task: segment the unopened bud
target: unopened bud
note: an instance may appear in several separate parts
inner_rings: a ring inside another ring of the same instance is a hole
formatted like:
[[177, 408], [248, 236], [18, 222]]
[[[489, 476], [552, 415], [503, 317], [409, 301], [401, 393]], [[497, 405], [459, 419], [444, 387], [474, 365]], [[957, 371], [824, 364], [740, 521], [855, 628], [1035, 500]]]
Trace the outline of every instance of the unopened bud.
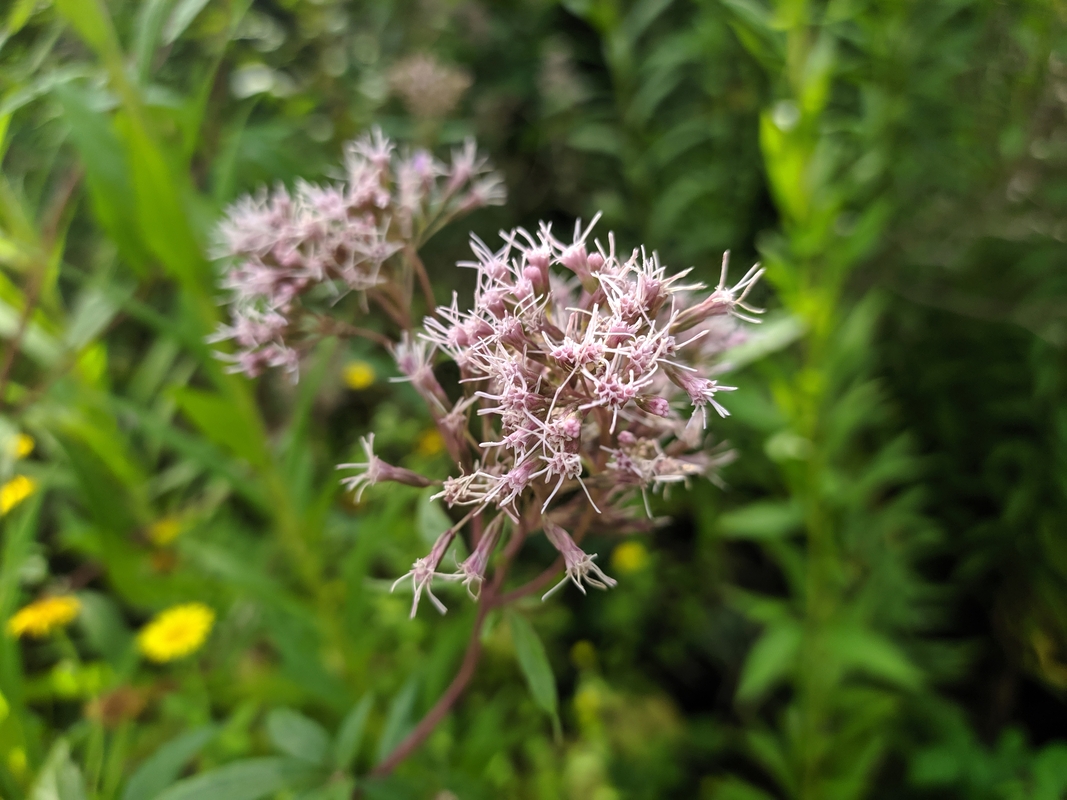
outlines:
[[636, 398], [636, 403], [640, 408], [648, 413], [661, 417], [669, 417], [671, 410], [670, 404], [665, 398], [657, 396], [644, 396]]

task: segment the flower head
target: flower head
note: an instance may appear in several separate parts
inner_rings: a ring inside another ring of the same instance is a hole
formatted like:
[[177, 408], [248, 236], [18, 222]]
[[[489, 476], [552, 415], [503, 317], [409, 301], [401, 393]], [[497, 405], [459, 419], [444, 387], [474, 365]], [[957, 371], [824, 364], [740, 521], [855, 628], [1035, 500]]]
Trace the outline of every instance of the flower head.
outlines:
[[456, 578], [460, 580], [473, 600], [478, 599], [490, 556], [495, 548], [504, 517], [497, 516], [484, 532], [473, 553], [458, 566]]
[[502, 183], [470, 140], [446, 166], [422, 150], [398, 153], [394, 144], [377, 128], [347, 146], [343, 179], [322, 185], [299, 182], [292, 188], [279, 187], [237, 200], [229, 209], [218, 230], [216, 256], [226, 264], [220, 285], [227, 290], [232, 322], [221, 326], [209, 341], [232, 341], [234, 352], [218, 355], [231, 363], [230, 371], [255, 376], [270, 368], [283, 367], [296, 377], [301, 354], [329, 332], [334, 305], [351, 293], [359, 298], [361, 310], [369, 310], [368, 293], [387, 286], [390, 299], [379, 303], [393, 318], [410, 300], [413, 269], [411, 254], [445, 223], [477, 207], [503, 201]]
[[183, 521], [178, 515], [170, 514], [155, 521], [148, 528], [147, 535], [150, 541], [158, 547], [164, 547], [172, 543], [183, 532]]
[[455, 537], [457, 531], [454, 526], [440, 535], [428, 555], [415, 561], [410, 571], [396, 580], [391, 587], [391, 591], [395, 591], [396, 587], [410, 576], [412, 581], [413, 591], [413, 600], [410, 616], [412, 620], [416, 615], [418, 604], [424, 591], [437, 610], [442, 614], [446, 613], [447, 609], [444, 605], [433, 593], [431, 589], [431, 583], [436, 576], [445, 580], [455, 580], [457, 576], [437, 571], [439, 564]]
[[[485, 533], [454, 576], [438, 573], [439, 560], [463, 524], [458, 522], [406, 576], [412, 578], [416, 602], [435, 577], [462, 580], [472, 597], [477, 596], [499, 535], [495, 526], [509, 519], [521, 526], [539, 518], [546, 536], [563, 556], [568, 579], [584, 592], [587, 585], [605, 589], [615, 584], [554, 520], [575, 519], [590, 508], [610, 526], [618, 522], [636, 526], [625, 507], [639, 493], [651, 520], [648, 493], [710, 473], [729, 459], [727, 452], [713, 458], [703, 448], [708, 405], [722, 417], [728, 414], [718, 395], [733, 390], [712, 377], [724, 368], [719, 359], [744, 336], [737, 326], [760, 312], [744, 301], [762, 271], [756, 266], [732, 287], [726, 286], [726, 258], [719, 285], [711, 292], [688, 278], [690, 269], [671, 274], [655, 255], [640, 248], [621, 256], [609, 232], [606, 245], [590, 239], [596, 219], [588, 227], [576, 224], [572, 242], [560, 242], [545, 223], [534, 234], [521, 228], [501, 234], [503, 245], [496, 251], [474, 236], [470, 242], [475, 259], [458, 265], [476, 270], [474, 302], [463, 304], [457, 294], [426, 320], [417, 340], [406, 336], [393, 350], [401, 371], [425, 399], [459, 471], [445, 480], [438, 495], [450, 507], [464, 507], [488, 517]], [[452, 401], [436, 379], [434, 361], [444, 355], [458, 366], [462, 396]], [[368, 454], [364, 474], [348, 480], [354, 488], [381, 479], [381, 465]], [[470, 146], [454, 155], [453, 175], [477, 168], [478, 159]], [[678, 411], [688, 406], [693, 412], [688, 423]], [[443, 612], [444, 606], [430, 593], [431, 601]]]
[[27, 635], [36, 638], [42, 638], [72, 622], [77, 616], [81, 607], [80, 601], [72, 595], [62, 595], [42, 598], [22, 608], [7, 621], [7, 632], [17, 638]]
[[441, 63], [430, 54], [416, 54], [397, 63], [390, 72], [389, 76], [391, 88], [403, 101], [409, 112], [414, 116], [427, 119], [436, 119], [446, 116], [457, 104], [472, 82], [470, 75], [464, 70]]
[[346, 385], [351, 389], [357, 391], [361, 391], [368, 388], [374, 384], [376, 379], [376, 374], [372, 365], [366, 361], [360, 360], [353, 360], [344, 367], [343, 378]]
[[360, 439], [367, 460], [362, 462], [338, 464], [336, 469], [357, 469], [363, 471], [359, 474], [343, 479], [342, 484], [348, 489], [355, 492], [355, 501], [359, 503], [366, 488], [380, 482], [397, 482], [402, 484], [424, 488], [431, 485], [431, 481], [411, 470], [390, 465], [377, 457], [373, 451], [374, 433]]
[[594, 562], [596, 554], [589, 555], [580, 549], [566, 531], [546, 517], [542, 521], [545, 535], [556, 549], [560, 552], [564, 559], [566, 574], [563, 580], [543, 595], [542, 601], [558, 591], [569, 579], [583, 594], [587, 593], [582, 583], [604, 590], [616, 586], [616, 581], [605, 574]]
[[195, 602], [174, 606], [160, 613], [149, 622], [139, 633], [137, 637], [138, 648], [150, 660], [161, 663], [183, 658], [199, 649], [205, 642], [213, 626], [215, 617], [214, 611], [204, 604]]
[[[579, 488], [596, 511], [599, 502], [588, 489], [588, 479], [607, 468], [601, 454], [617, 452], [626, 435], [659, 443], [657, 467], [629, 459], [640, 476], [607, 489], [615, 498], [638, 485], [642, 490], [667, 475], [696, 469], [676, 457], [694, 446], [692, 433], [682, 437], [673, 407], [678, 400], [687, 402], [706, 424], [706, 406], [727, 414], [716, 395], [731, 389], [707, 377], [714, 368], [708, 363], [726, 348], [709, 352], [698, 346], [710, 329], [688, 335], [682, 322], [703, 286], [685, 279], [689, 270], [670, 275], [655, 253], [636, 248], [626, 260], [617, 255], [613, 236], [590, 252], [592, 224], [584, 229], [579, 222], [570, 243], [559, 242], [545, 223], [533, 234], [521, 228], [502, 234], [503, 247], [494, 251], [478, 238], [471, 238], [475, 260], [459, 264], [478, 271], [473, 303], [465, 308], [457, 296], [424, 323], [423, 343], [455, 361], [469, 390], [449, 416], [458, 416], [471, 406], [492, 436], [483, 436], [474, 459], [485, 464], [478, 475], [470, 473], [445, 485], [444, 497], [452, 505], [495, 505], [514, 518], [522, 501], [536, 498], [543, 514], [558, 497], [565, 501]], [[701, 320], [743, 308], [744, 297], [761, 272], [755, 268], [734, 288], [719, 287], [708, 296], [724, 301], [714, 308], [704, 308]], [[433, 374], [428, 357], [417, 366], [422, 374]]]
[[35, 446], [35, 440], [30, 436], [26, 434], [18, 434], [9, 441], [10, 454], [17, 460], [24, 458], [31, 454]]
[[23, 475], [16, 475], [0, 487], [0, 517], [6, 514], [33, 494], [36, 490], [38, 485], [34, 479]]

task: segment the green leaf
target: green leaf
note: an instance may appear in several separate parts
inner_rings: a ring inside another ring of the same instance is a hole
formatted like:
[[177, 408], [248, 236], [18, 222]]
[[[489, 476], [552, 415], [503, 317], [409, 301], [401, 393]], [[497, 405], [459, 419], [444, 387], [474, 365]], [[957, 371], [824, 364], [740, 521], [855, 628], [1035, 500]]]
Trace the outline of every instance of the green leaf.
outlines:
[[802, 638], [801, 627], [790, 619], [768, 627], [752, 648], [744, 664], [736, 694], [738, 702], [753, 702], [758, 700], [771, 688], [788, 674], [796, 659]]
[[117, 246], [126, 263], [136, 270], [143, 273], [148, 256], [137, 227], [130, 225], [129, 206], [132, 190], [126, 161], [120, 140], [103, 115], [93, 109], [86, 101], [85, 92], [63, 82], [54, 87], [53, 94], [59, 102], [70, 131], [70, 137], [79, 154], [86, 171], [86, 181], [94, 215]]
[[182, 411], [208, 438], [254, 465], [263, 465], [270, 459], [256, 425], [236, 406], [220, 395], [194, 389], [180, 388], [174, 390], [173, 395]]
[[31, 82], [5, 94], [0, 104], [0, 117], [6, 117], [45, 94], [52, 92], [59, 87], [72, 81], [93, 76], [98, 73], [98, 69], [84, 65], [75, 64], [61, 67], [45, 72]]
[[764, 625], [771, 625], [789, 620], [791, 611], [789, 599], [768, 596], [757, 592], [751, 592], [732, 586], [726, 586], [723, 590], [725, 597], [729, 600], [731, 605], [736, 608], [748, 618]]
[[163, 30], [163, 45], [169, 45], [176, 41], [188, 27], [207, 4], [209, 0], [180, 0], [169, 17]]
[[508, 612], [508, 619], [512, 640], [519, 663], [535, 702], [551, 717], [555, 731], [559, 732], [558, 703], [558, 695], [554, 674], [541, 641], [534, 629], [525, 618], [514, 612]]
[[168, 164], [159, 145], [152, 140], [139, 117], [120, 115], [116, 118], [125, 140], [138, 222], [145, 242], [154, 255], [167, 267], [171, 274], [195, 292], [202, 292], [210, 271], [193, 233], [181, 190], [186, 188], [186, 179]]
[[837, 629], [830, 632], [827, 639], [830, 650], [846, 669], [908, 689], [918, 688], [922, 680], [922, 673], [892, 641], [875, 632], [855, 627]]
[[[62, 348], [52, 335], [38, 321], [32, 321], [25, 329], [19, 346], [21, 351], [41, 365], [47, 367], [55, 363], [62, 354]], [[14, 339], [21, 326], [22, 311], [0, 299], [0, 339]]]
[[[0, 529], [3, 533], [0, 554], [0, 620], [7, 620], [14, 611], [18, 600], [20, 577], [19, 573], [31, 551], [32, 545], [38, 531], [39, 516], [42, 503], [43, 490], [39, 490], [36, 494], [12, 511], [0, 518]], [[21, 711], [23, 686], [22, 657], [18, 643], [12, 636], [0, 636], [0, 683], [4, 688], [8, 703], [16, 714]]]
[[118, 53], [118, 45], [113, 27], [101, 0], [56, 0], [55, 4], [60, 13], [70, 22], [80, 37], [101, 56], [115, 58]]
[[776, 539], [800, 530], [803, 522], [803, 516], [798, 506], [792, 502], [782, 501], [764, 501], [750, 504], [740, 509], [723, 514], [719, 519], [720, 528], [728, 538], [758, 540]]
[[410, 719], [417, 693], [418, 685], [418, 678], [413, 676], [398, 693], [391, 702], [379, 743], [377, 757], [379, 763], [387, 757], [403, 739], [410, 725]]
[[1061, 800], [1067, 791], [1067, 745], [1060, 743], [1053, 743], [1042, 749], [1035, 759], [1032, 770], [1034, 779], [1034, 785], [1033, 800]]
[[86, 800], [84, 781], [80, 770], [71, 758], [69, 743], [64, 739], [59, 739], [53, 746], [33, 785], [28, 794], [28, 800]]
[[103, 593], [94, 591], [83, 591], [77, 594], [82, 607], [78, 619], [79, 624], [91, 649], [106, 659], [114, 668], [118, 669], [130, 651], [133, 637], [125, 622], [119, 608], [112, 598]]
[[78, 296], [64, 335], [64, 345], [70, 349], [77, 351], [90, 344], [112, 321], [119, 309], [119, 303], [111, 296], [90, 286]]
[[788, 347], [801, 338], [805, 331], [804, 323], [796, 317], [788, 314], [768, 316], [746, 341], [729, 351], [728, 361], [732, 369], [737, 369]]
[[313, 764], [321, 764], [325, 762], [329, 746], [329, 735], [319, 723], [291, 709], [280, 708], [272, 711], [268, 716], [267, 729], [271, 740], [277, 749], [286, 754]]
[[359, 752], [369, 714], [373, 707], [374, 697], [368, 693], [352, 708], [343, 721], [337, 734], [333, 750], [333, 765], [335, 769], [343, 771], [350, 771]]
[[185, 766], [218, 732], [217, 726], [209, 725], [185, 733], [167, 742], [141, 764], [131, 776], [122, 795], [120, 800], [151, 800], [173, 783], [178, 777]]
[[296, 788], [306, 783], [313, 775], [306, 764], [292, 759], [277, 757], [265, 757], [238, 761], [206, 773], [182, 780], [157, 796], [154, 800], [256, 800], [288, 788]]
[[799, 793], [795, 791], [794, 780], [795, 772], [788, 756], [786, 745], [776, 733], [768, 730], [759, 729], [748, 731], [744, 736], [746, 746], [753, 759], [767, 771], [777, 782], [787, 797], [795, 797]]
[[342, 779], [331, 777], [328, 784], [313, 789], [294, 798], [294, 800], [351, 800], [356, 786], [356, 781], [351, 777], [346, 777]]
[[108, 405], [116, 411], [126, 415], [137, 424], [144, 433], [156, 437], [164, 444], [205, 469], [217, 474], [228, 482], [260, 510], [269, 512], [272, 506], [261, 485], [249, 478], [247, 468], [229, 456], [220, 448], [202, 437], [171, 424], [157, 414], [145, 409], [141, 404], [129, 402], [122, 398], [112, 396]]
[[623, 144], [618, 131], [613, 127], [607, 125], [593, 124], [587, 124], [575, 129], [568, 138], [568, 144], [575, 149], [583, 151], [621, 157], [623, 149]]
[[11, 36], [18, 32], [28, 21], [31, 17], [37, 5], [37, 0], [16, 0], [9, 13], [6, 26], [4, 33], [7, 36]]
[[642, 0], [632, 6], [620, 26], [621, 32], [632, 42], [636, 42], [654, 21], [670, 6], [673, 0]]
[[138, 76], [142, 82], [147, 82], [150, 70], [164, 23], [164, 18], [173, 0], [148, 0], [141, 5], [138, 12], [135, 36], [132, 49], [136, 64]]
[[773, 796], [764, 790], [760, 789], [741, 779], [734, 776], [730, 776], [720, 781], [716, 781], [711, 787], [710, 800], [774, 800]]
[[432, 545], [442, 533], [452, 527], [453, 522], [443, 510], [439, 503], [429, 498], [435, 493], [432, 486], [430, 490], [422, 493], [417, 511], [417, 522], [421, 540], [428, 546]]

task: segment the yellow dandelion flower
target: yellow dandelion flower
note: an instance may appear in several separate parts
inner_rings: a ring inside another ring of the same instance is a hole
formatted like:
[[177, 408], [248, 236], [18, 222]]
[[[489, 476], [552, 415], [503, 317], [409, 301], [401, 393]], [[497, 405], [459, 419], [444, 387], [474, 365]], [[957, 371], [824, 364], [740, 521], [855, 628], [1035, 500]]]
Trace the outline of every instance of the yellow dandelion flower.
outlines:
[[205, 642], [213, 626], [215, 615], [212, 609], [201, 603], [196, 602], [175, 606], [160, 613], [141, 630], [137, 638], [138, 646], [142, 653], [152, 661], [165, 662], [181, 658], [198, 650]]
[[22, 608], [7, 621], [7, 631], [12, 636], [21, 637], [27, 634], [35, 638], [41, 638], [69, 624], [78, 615], [81, 606], [79, 601], [75, 596], [66, 595], [43, 598]]
[[611, 564], [616, 571], [624, 574], [636, 572], [644, 567], [648, 559], [648, 553], [643, 544], [637, 541], [628, 541], [622, 543], [615, 548], [611, 557]]
[[344, 370], [343, 376], [345, 384], [350, 388], [357, 391], [363, 390], [374, 384], [376, 379], [376, 374], [372, 365], [365, 361], [359, 360], [355, 360], [348, 363]]
[[15, 747], [8, 751], [7, 760], [7, 765], [8, 769], [16, 779], [20, 781], [25, 779], [28, 771], [28, 761], [26, 751], [20, 747]]
[[419, 455], [428, 457], [433, 456], [441, 452], [444, 448], [444, 440], [439, 431], [435, 428], [424, 430], [417, 439], [416, 449]]
[[174, 541], [182, 531], [183, 528], [181, 520], [177, 515], [168, 515], [156, 521], [150, 525], [147, 531], [147, 536], [152, 543], [159, 547], [163, 547]]
[[37, 482], [31, 478], [23, 475], [17, 475], [0, 487], [0, 516], [4, 515], [34, 493], [37, 488]]
[[14, 440], [11, 449], [15, 459], [21, 459], [31, 454], [35, 446], [35, 441], [31, 436], [24, 434], [19, 434]]

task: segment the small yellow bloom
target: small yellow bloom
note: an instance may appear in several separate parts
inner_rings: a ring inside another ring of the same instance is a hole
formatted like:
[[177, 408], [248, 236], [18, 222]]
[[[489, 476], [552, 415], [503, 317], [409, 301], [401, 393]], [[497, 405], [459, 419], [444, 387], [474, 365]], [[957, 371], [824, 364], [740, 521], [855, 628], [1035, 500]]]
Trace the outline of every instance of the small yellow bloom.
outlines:
[[343, 375], [344, 381], [349, 388], [358, 391], [366, 389], [375, 383], [376, 375], [374, 368], [370, 363], [360, 360], [354, 360], [346, 365]]
[[441, 452], [444, 448], [444, 440], [439, 431], [435, 428], [430, 428], [421, 433], [417, 441], [416, 449], [419, 455], [428, 457], [433, 456]]
[[14, 747], [7, 753], [7, 765], [8, 769], [17, 780], [21, 781], [26, 777], [28, 770], [28, 761], [26, 751], [20, 747]]
[[27, 634], [35, 638], [41, 638], [73, 621], [80, 611], [80, 602], [75, 596], [66, 595], [43, 598], [22, 608], [8, 620], [7, 631], [12, 636], [21, 637]]
[[2, 516], [33, 494], [37, 488], [37, 482], [31, 478], [23, 475], [17, 475], [0, 487], [0, 516]]
[[181, 658], [194, 652], [202, 646], [213, 626], [215, 615], [211, 609], [202, 603], [189, 603], [172, 607], [160, 613], [139, 632], [137, 639], [138, 646], [142, 653], [152, 661], [165, 662]]
[[587, 640], [582, 639], [575, 643], [570, 650], [570, 657], [573, 664], [580, 669], [586, 670], [595, 668], [597, 661], [597, 654], [594, 645]]
[[19, 434], [15, 439], [12, 448], [12, 453], [16, 459], [21, 459], [31, 454], [35, 446], [35, 441], [31, 436], [24, 434]]
[[628, 541], [620, 544], [614, 550], [611, 557], [611, 563], [615, 570], [621, 573], [631, 573], [636, 572], [643, 568], [648, 560], [648, 553], [643, 544], [637, 541]]
[[182, 524], [180, 518], [174, 515], [168, 515], [158, 520], [150, 525], [147, 532], [147, 536], [152, 543], [159, 547], [163, 547], [174, 541], [182, 531]]

